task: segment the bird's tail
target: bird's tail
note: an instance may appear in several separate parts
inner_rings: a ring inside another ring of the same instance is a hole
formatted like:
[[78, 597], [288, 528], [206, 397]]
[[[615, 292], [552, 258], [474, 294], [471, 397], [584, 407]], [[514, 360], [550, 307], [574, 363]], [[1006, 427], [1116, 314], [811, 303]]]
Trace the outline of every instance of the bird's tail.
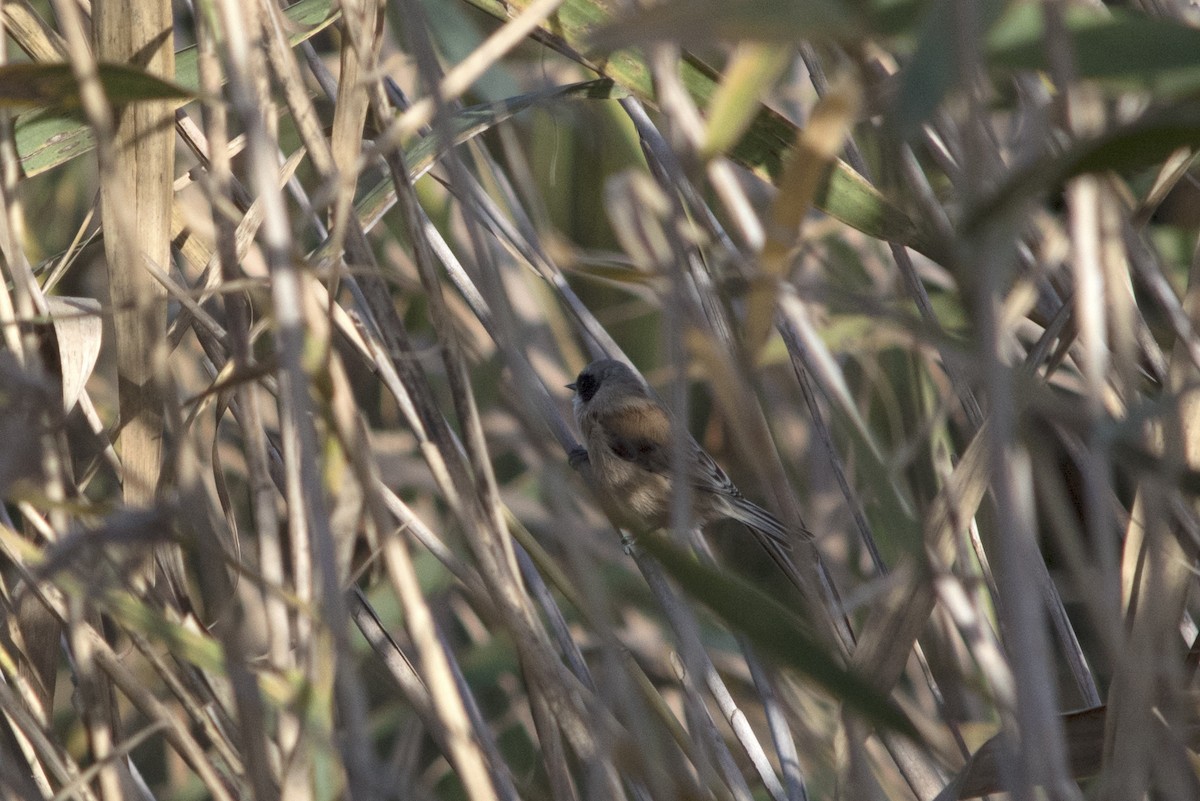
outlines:
[[813, 535], [805, 529], [796, 530], [785, 525], [769, 512], [744, 498], [738, 498], [730, 500], [731, 517], [743, 523], [765, 538], [786, 549], [791, 549], [793, 539], [798, 536], [803, 539], [811, 539]]
[[[805, 588], [799, 572], [790, 556], [792, 539], [797, 536], [809, 541], [814, 537], [806, 528], [795, 529], [787, 527], [767, 511], [742, 498], [738, 498], [731, 503], [733, 517], [747, 526], [770, 557], [801, 594], [811, 598]], [[836, 589], [818, 558], [817, 565], [828, 600], [835, 625], [843, 635], [847, 643], [853, 644], [855, 640], [852, 628]]]
[[805, 539], [811, 539], [811, 534], [804, 528], [798, 532], [786, 526], [773, 515], [764, 509], [743, 498], [737, 498], [730, 503], [732, 516], [749, 528], [759, 543], [793, 585], [804, 591], [798, 572], [789, 555], [792, 550], [792, 541], [798, 534]]

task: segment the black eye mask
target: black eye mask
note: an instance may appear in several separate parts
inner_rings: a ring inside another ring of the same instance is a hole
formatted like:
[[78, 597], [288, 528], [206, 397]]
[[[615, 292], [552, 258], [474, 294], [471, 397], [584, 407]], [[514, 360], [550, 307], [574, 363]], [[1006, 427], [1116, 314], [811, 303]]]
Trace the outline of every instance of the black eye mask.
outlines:
[[596, 377], [588, 373], [581, 373], [574, 385], [574, 388], [583, 402], [589, 402], [600, 387], [600, 380]]

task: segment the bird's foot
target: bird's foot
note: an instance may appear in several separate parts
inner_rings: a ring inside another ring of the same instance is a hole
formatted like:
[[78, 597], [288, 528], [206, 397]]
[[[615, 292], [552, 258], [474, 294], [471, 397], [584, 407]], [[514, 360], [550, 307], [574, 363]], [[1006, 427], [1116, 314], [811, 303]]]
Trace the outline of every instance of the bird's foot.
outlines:
[[578, 470], [588, 464], [589, 460], [588, 451], [580, 445], [571, 449], [568, 455], [568, 462], [573, 469]]

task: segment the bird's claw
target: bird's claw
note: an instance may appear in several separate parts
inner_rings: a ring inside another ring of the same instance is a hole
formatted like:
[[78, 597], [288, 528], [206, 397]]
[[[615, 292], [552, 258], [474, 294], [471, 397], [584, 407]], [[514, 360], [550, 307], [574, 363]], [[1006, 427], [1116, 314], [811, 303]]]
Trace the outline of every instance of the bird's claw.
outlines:
[[588, 463], [589, 459], [588, 452], [585, 448], [578, 446], [571, 449], [568, 455], [568, 462], [573, 469], [578, 470]]
[[623, 530], [621, 532], [621, 540], [622, 548], [626, 556], [633, 557], [635, 550], [635, 537], [627, 531]]

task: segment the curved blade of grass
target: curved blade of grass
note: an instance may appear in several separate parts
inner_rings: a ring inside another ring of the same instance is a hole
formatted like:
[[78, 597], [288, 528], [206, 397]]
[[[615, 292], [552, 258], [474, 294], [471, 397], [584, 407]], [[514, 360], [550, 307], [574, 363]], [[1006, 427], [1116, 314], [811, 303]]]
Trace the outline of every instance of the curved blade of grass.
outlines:
[[688, 553], [659, 535], [647, 534], [639, 537], [638, 546], [643, 547], [655, 557], [688, 594], [705, 604], [733, 631], [747, 636], [755, 646], [778, 662], [810, 678], [847, 706], [873, 723], [917, 739], [916, 727], [895, 704], [865, 679], [844, 667], [830, 655], [828, 647], [811, 636], [802, 622], [786, 608], [747, 582], [701, 564]]
[[[39, 174], [90, 151], [94, 145], [90, 129], [79, 115], [59, 109], [38, 109], [21, 115], [15, 124], [15, 140], [22, 167], [27, 176]], [[332, 0], [303, 0], [285, 9], [285, 16], [298, 27], [289, 39], [294, 47], [323, 30], [339, 18], [340, 11], [334, 10]], [[159, 82], [182, 93], [178, 95], [158, 95], [158, 98], [185, 100], [194, 96], [198, 86], [197, 49], [190, 47], [176, 53], [175, 83]], [[118, 79], [113, 87], [105, 80], [105, 88], [113, 102], [123, 101], [122, 92], [128, 93], [130, 89], [121, 87], [127, 80], [115, 70], [138, 72], [126, 66], [107, 65], [101, 69], [103, 81], [105, 68]], [[67, 65], [10, 65], [7, 69], [18, 66], [38, 68], [65, 67], [70, 81], [59, 87], [66, 96], [74, 97], [78, 90]], [[53, 103], [53, 99], [38, 102]], [[142, 87], [143, 91], [149, 91], [150, 87]], [[60, 97], [58, 105], [65, 105]]]
[[[25, 108], [32, 106], [50, 106], [69, 109], [78, 108], [80, 104], [78, 85], [71, 65], [66, 63], [25, 63], [0, 65], [0, 107]], [[117, 104], [151, 100], [190, 100], [195, 96], [193, 91], [177, 84], [162, 79], [129, 64], [103, 63], [98, 65], [99, 78], [110, 101]]]
[[[556, 14], [540, 28], [535, 38], [553, 49], [611, 79], [640, 98], [653, 102], [654, 92], [649, 68], [639, 53], [629, 48], [592, 54], [594, 34], [612, 21], [622, 7], [608, 0], [565, 0]], [[874, 238], [902, 244], [936, 258], [929, 235], [853, 169], [840, 160], [834, 163], [813, 204], [825, 213]], [[774, 182], [781, 176], [783, 156], [796, 140], [798, 127], [769, 107], [760, 106], [745, 135], [726, 153], [729, 157]], [[684, 84], [702, 108], [708, 108], [718, 83], [717, 73], [698, 59], [686, 55], [680, 72]], [[471, 5], [501, 20], [511, 19], [528, 5], [531, 0], [464, 0]]]
[[[1192, 91], [1200, 88], [1200, 60], [1195, 56], [1200, 49], [1200, 30], [1162, 17], [1152, 17], [1119, 9], [1072, 6], [1066, 10], [1065, 21], [1079, 78], [1100, 80], [1119, 88], [1151, 89], [1158, 93]], [[1038, 4], [1015, 4], [988, 36], [987, 45], [989, 64], [1015, 70], [1048, 70], [1043, 16]]]
[[665, 40], [708, 44], [715, 40], [788, 41], [834, 38], [840, 39], [860, 36], [868, 31], [867, 17], [859, 14], [852, 4], [828, 0], [762, 0], [752, 3], [729, 2], [725, 0], [671, 0], [621, 14], [619, 19], [607, 25], [594, 38], [595, 47], [612, 48]]

